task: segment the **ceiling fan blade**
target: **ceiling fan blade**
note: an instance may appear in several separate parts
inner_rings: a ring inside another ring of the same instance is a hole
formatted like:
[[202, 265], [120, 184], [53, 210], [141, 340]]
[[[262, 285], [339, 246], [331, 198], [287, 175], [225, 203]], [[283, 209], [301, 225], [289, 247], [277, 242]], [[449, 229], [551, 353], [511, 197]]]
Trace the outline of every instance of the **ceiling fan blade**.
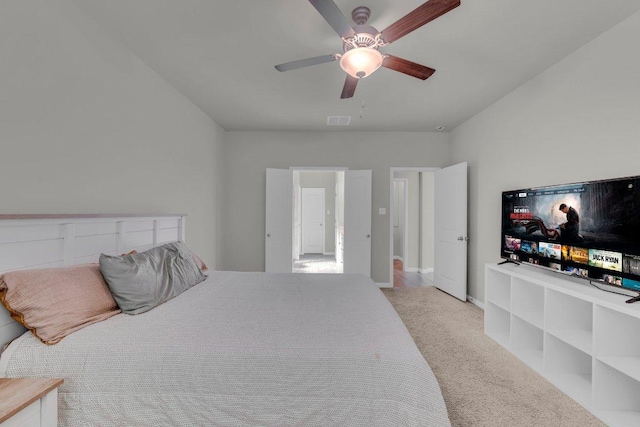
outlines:
[[333, 54], [331, 55], [326, 55], [294, 61], [282, 64], [276, 65], [275, 67], [277, 70], [282, 72], [305, 67], [321, 64], [334, 61], [337, 59], [337, 55]]
[[457, 7], [460, 5], [460, 0], [430, 0], [420, 6], [399, 20], [392, 24], [381, 32], [383, 41], [388, 44], [400, 38]]
[[333, 0], [309, 0], [309, 1], [323, 17], [336, 32], [341, 37], [346, 38], [355, 37], [355, 32], [343, 14]]
[[424, 80], [430, 77], [436, 70], [416, 63], [408, 60], [390, 55], [387, 55], [383, 61], [382, 66], [389, 69], [396, 71]]
[[347, 75], [346, 79], [341, 96], [341, 99], [352, 98], [354, 95], [359, 79], [350, 75]]

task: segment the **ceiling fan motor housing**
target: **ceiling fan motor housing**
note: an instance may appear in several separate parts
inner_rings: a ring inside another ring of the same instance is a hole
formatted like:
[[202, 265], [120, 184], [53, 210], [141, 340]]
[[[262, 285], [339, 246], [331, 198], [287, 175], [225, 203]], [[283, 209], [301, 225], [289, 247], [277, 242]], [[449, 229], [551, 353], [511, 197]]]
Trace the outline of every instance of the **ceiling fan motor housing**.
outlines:
[[359, 6], [361, 7], [356, 7], [352, 12], [352, 18], [354, 22], [358, 25], [364, 25], [368, 20], [370, 16], [371, 12], [369, 8], [364, 6]]

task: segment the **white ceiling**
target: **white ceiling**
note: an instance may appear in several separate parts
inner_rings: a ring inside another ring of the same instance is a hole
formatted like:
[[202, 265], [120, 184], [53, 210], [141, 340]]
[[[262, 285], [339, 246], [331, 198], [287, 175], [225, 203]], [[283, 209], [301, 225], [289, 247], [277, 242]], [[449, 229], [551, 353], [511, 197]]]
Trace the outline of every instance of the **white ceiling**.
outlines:
[[[383, 68], [359, 83], [354, 99], [339, 100], [345, 77], [337, 62], [280, 73], [273, 68], [277, 64], [341, 51], [341, 40], [307, 0], [73, 0], [79, 7], [226, 130], [336, 130], [326, 125], [328, 115], [352, 115], [351, 126], [336, 129], [376, 131], [434, 131], [440, 124], [449, 130], [473, 116], [517, 87], [640, 9], [640, 0], [461, 0], [463, 5], [380, 50], [437, 69], [433, 77], [423, 81]], [[348, 18], [355, 6], [366, 5], [373, 11], [369, 24], [381, 30], [421, 4], [425, 0], [334, 0]]]

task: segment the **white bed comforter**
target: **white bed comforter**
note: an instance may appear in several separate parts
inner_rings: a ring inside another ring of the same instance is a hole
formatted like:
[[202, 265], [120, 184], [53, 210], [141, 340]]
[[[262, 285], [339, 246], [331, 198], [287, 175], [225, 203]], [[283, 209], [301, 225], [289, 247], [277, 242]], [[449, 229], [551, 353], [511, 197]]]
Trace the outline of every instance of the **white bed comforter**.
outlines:
[[121, 314], [76, 332], [54, 346], [46, 346], [27, 333], [11, 344], [0, 359], [0, 374], [9, 377], [60, 377], [66, 379], [59, 392], [59, 422], [61, 426], [246, 426], [269, 425], [350, 426], [450, 426], [438, 383], [395, 310], [371, 280], [360, 275], [328, 275], [213, 272], [208, 279], [172, 300], [146, 313], [135, 316]]

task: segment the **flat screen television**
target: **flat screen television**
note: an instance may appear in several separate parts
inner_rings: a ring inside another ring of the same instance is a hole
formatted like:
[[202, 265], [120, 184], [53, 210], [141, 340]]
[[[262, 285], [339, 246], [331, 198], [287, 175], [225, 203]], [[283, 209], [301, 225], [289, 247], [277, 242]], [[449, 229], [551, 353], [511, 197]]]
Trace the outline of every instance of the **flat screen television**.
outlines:
[[502, 194], [501, 256], [507, 260], [519, 263], [526, 263], [588, 280], [600, 288], [629, 295], [640, 293], [640, 176], [507, 191]]

